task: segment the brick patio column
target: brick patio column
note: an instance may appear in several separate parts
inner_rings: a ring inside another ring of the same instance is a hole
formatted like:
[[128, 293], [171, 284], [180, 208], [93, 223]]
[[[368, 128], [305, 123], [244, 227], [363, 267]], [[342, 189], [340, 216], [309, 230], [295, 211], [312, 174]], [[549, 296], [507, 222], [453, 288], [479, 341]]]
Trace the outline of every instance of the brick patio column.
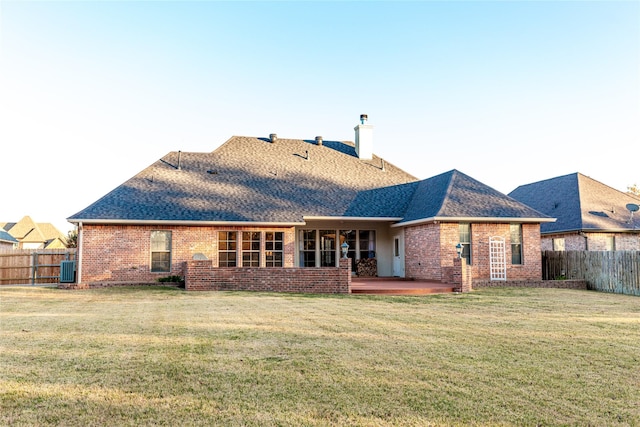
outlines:
[[351, 267], [351, 262], [352, 262], [351, 258], [339, 258], [340, 278], [340, 287], [345, 287], [345, 293], [351, 293], [351, 284], [352, 280]]
[[461, 258], [455, 257], [453, 264], [453, 282], [456, 286], [453, 291], [460, 292], [470, 292], [472, 289], [472, 281], [470, 269], [467, 263], [465, 258]]

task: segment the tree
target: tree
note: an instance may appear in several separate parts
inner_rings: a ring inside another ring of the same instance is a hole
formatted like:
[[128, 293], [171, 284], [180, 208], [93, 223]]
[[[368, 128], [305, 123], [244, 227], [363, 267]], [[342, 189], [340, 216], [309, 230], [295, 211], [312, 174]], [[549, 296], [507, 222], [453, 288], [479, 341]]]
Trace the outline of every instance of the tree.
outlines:
[[75, 229], [69, 231], [65, 240], [65, 244], [67, 248], [77, 248], [77, 241], [78, 233], [77, 229]]
[[638, 184], [634, 184], [631, 186], [627, 187], [628, 192], [637, 196], [640, 196], [640, 188], [636, 185]]

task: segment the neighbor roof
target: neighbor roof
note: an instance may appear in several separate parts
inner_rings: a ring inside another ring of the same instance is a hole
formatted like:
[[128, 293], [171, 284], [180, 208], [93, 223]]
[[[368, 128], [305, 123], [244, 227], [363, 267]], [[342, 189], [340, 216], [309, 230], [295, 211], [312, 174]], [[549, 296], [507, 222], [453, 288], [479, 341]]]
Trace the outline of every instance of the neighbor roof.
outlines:
[[18, 240], [17, 240], [6, 231], [1, 229], [0, 230], [0, 241], [5, 242], [14, 243], [18, 243]]
[[630, 194], [619, 191], [580, 173], [570, 174], [520, 186], [508, 195], [546, 214], [557, 218], [557, 222], [550, 224], [541, 224], [541, 234], [583, 231], [606, 231], [610, 232], [631, 231], [640, 229], [640, 214], [635, 214], [632, 219], [630, 211], [626, 208], [627, 204], [640, 204], [640, 199]]
[[353, 143], [326, 140], [319, 146], [316, 141], [279, 139], [272, 142], [267, 138], [233, 137], [212, 153], [171, 152], [85, 209], [67, 219], [72, 222], [101, 223], [163, 222], [182, 223], [236, 223], [303, 224], [306, 219], [332, 217], [398, 221], [414, 221], [435, 217], [467, 218], [485, 216], [508, 218], [549, 219], [543, 215], [457, 171], [453, 171], [419, 182], [415, 177], [374, 155], [371, 160], [358, 159]]

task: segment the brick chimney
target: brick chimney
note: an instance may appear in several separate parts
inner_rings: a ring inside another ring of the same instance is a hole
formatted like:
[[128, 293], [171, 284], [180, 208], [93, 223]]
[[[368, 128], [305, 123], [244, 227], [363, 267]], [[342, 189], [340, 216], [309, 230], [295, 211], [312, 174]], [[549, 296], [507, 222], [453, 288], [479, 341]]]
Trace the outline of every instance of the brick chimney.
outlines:
[[354, 128], [355, 132], [355, 146], [357, 157], [364, 160], [368, 160], [372, 159], [373, 153], [373, 126], [366, 124], [368, 118], [366, 114], [361, 114], [360, 119], [361, 123]]

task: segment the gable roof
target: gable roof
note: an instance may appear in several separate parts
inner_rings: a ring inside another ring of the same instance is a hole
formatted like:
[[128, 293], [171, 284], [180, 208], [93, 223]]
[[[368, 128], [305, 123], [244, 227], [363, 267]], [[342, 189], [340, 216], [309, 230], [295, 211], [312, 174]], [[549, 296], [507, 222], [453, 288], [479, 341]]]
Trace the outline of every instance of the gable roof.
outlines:
[[21, 240], [30, 233], [33, 229], [37, 227], [36, 223], [32, 219], [30, 216], [24, 216], [21, 220], [16, 223], [7, 230], [11, 235], [17, 239]]
[[0, 223], [3, 229], [19, 241], [30, 242], [44, 242], [55, 239], [63, 239], [64, 235], [51, 223], [37, 223], [29, 216], [24, 216], [21, 220], [16, 223], [6, 222], [8, 223]]
[[630, 203], [640, 204], [640, 199], [630, 194], [619, 191], [580, 173], [570, 174], [520, 186], [508, 195], [540, 211], [557, 218], [557, 223], [541, 225], [541, 234], [584, 231], [601, 231], [616, 232], [640, 230], [640, 214], [635, 214], [632, 221], [630, 212], [625, 206]]
[[486, 186], [455, 170], [427, 180], [418, 181], [415, 177], [374, 155], [371, 160], [358, 159], [352, 142], [325, 141], [319, 146], [316, 141], [279, 139], [274, 142], [264, 138], [232, 137], [215, 151], [208, 153], [171, 152], [88, 207], [67, 219], [73, 223], [172, 223], [176, 224], [207, 223], [260, 223], [274, 225], [304, 224], [305, 220], [323, 218], [356, 218], [360, 219], [409, 222], [436, 218], [486, 218], [551, 220], [544, 215]]

